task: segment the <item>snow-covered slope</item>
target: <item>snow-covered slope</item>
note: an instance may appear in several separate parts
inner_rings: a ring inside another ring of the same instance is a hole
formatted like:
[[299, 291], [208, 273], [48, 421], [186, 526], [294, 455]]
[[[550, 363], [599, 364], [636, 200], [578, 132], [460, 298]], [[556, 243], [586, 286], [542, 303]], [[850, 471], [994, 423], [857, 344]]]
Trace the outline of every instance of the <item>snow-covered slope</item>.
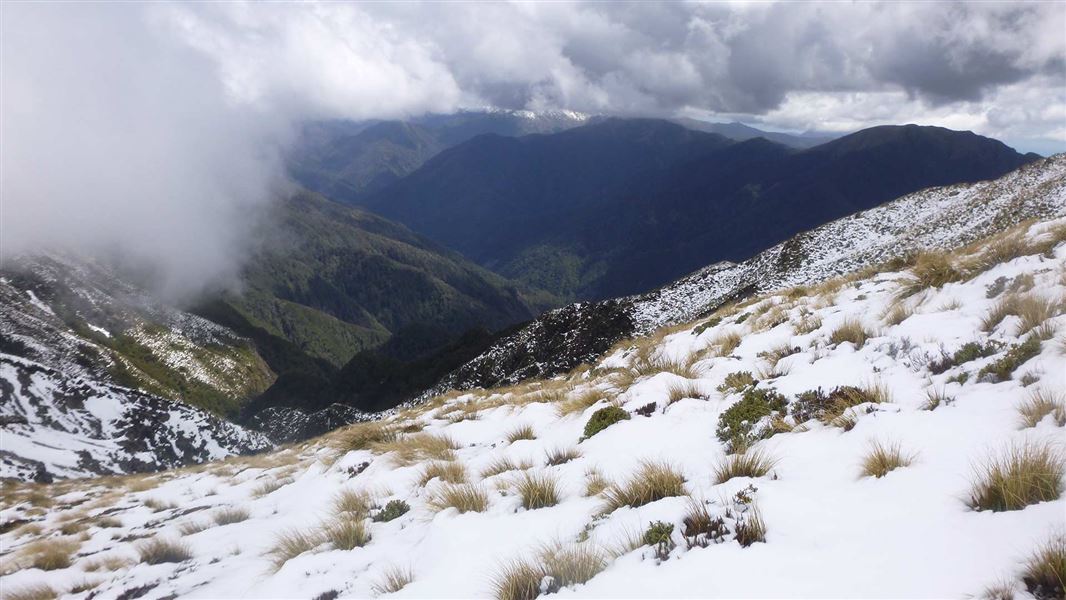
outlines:
[[[966, 597], [996, 585], [1028, 598], [1022, 573], [1031, 554], [1066, 527], [1066, 500], [1062, 499], [1066, 372], [1066, 219], [1041, 222], [954, 256], [924, 256], [915, 266], [834, 280], [817, 288], [782, 290], [725, 308], [713, 316], [621, 345], [597, 364], [556, 379], [496, 390], [448, 394], [374, 424], [361, 424], [273, 454], [151, 476], [6, 488], [2, 513], [5, 591], [49, 590], [75, 598], [371, 597], [530, 598], [551, 592], [562, 597]], [[1014, 449], [1016, 455], [1045, 452], [1049, 468], [1005, 505], [973, 500], [982, 470]], [[899, 460], [887, 474], [865, 465], [877, 444]], [[761, 456], [771, 463], [762, 471], [726, 478], [724, 469]], [[587, 436], [587, 424], [609, 406], [627, 417]], [[555, 486], [537, 502], [522, 492], [547, 483]], [[644, 533], [658, 521], [656, 547], [643, 543]], [[641, 476], [646, 460], [659, 467]]]
[[267, 448], [266, 438], [219, 420], [204, 409], [222, 412], [235, 410], [245, 398], [266, 388], [275, 377], [249, 341], [209, 321], [159, 302], [99, 264], [58, 256], [11, 258], [0, 272], [0, 466], [0, 476], [46, 480], [51, 478], [155, 470]]
[[739, 264], [723, 263], [711, 265], [673, 283], [643, 295], [598, 302], [576, 304], [544, 314], [524, 328], [498, 341], [481, 355], [450, 374], [422, 397], [427, 397], [449, 390], [511, 384], [533, 377], [557, 374], [598, 358], [617, 341], [672, 324], [682, 323], [709, 313], [730, 300], [796, 285], [805, 285], [889, 261], [922, 250], [955, 247], [983, 237], [1025, 220], [1066, 215], [1066, 155], [1057, 155], [1028, 165], [993, 181], [930, 188], [800, 234]]

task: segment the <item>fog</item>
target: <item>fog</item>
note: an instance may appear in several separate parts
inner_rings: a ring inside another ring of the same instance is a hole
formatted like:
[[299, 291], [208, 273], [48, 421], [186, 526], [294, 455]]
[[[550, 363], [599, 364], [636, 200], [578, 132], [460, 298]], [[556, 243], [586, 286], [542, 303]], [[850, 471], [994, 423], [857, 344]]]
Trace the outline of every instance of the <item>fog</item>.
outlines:
[[249, 4], [5, 4], [2, 9], [2, 101], [0, 108], [0, 258], [57, 247], [81, 254], [117, 256], [154, 272], [158, 292], [185, 299], [210, 286], [232, 283], [255, 238], [250, 233], [269, 203], [289, 189], [280, 158], [301, 121], [325, 118], [388, 119], [481, 106], [540, 109], [562, 108], [602, 114], [657, 115], [693, 114], [723, 119], [738, 118], [776, 128], [845, 130], [889, 122], [926, 122], [1053, 148], [1066, 144], [1066, 6], [1059, 4], [650, 4], [486, 4], [482, 3]]

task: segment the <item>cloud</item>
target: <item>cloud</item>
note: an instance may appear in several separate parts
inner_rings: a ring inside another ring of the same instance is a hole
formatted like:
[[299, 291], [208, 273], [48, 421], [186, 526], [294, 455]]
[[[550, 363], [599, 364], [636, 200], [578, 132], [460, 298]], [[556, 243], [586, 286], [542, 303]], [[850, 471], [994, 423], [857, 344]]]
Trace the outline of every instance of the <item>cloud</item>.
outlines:
[[622, 115], [698, 114], [715, 118], [738, 118], [772, 128], [848, 130], [881, 123], [918, 122], [970, 129], [1020, 144], [1043, 141], [1066, 148], [1066, 9], [1062, 3], [863, 3], [535, 3], [7, 4], [3, 17], [2, 205], [0, 251], [5, 253], [63, 245], [76, 251], [116, 253], [158, 270], [161, 288], [183, 293], [233, 277], [250, 242], [249, 232], [263, 209], [284, 187], [279, 156], [299, 121], [324, 118], [390, 119], [478, 106], [571, 110]]

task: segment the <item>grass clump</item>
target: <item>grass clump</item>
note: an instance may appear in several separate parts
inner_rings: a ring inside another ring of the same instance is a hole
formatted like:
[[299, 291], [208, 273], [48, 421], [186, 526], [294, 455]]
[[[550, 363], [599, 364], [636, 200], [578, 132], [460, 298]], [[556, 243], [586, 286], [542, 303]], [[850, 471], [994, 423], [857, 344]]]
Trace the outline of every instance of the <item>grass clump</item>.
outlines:
[[687, 380], [681, 383], [671, 383], [668, 387], [667, 391], [668, 397], [668, 405], [675, 403], [683, 399], [690, 398], [704, 400], [706, 397], [697, 382]]
[[742, 398], [720, 415], [716, 433], [719, 440], [727, 444], [731, 450], [748, 446], [755, 441], [771, 436], [774, 430], [768, 426], [773, 417], [782, 413], [788, 404], [786, 398], [775, 390], [749, 387], [744, 392]]
[[346, 515], [365, 516], [369, 511], [373, 502], [368, 492], [345, 489], [338, 492], [333, 499], [333, 509], [336, 514]]
[[871, 448], [863, 460], [862, 467], [862, 475], [877, 478], [883, 477], [893, 470], [912, 465], [915, 456], [903, 454], [898, 443], [883, 445], [877, 441]]
[[552, 450], [546, 451], [546, 463], [550, 466], [556, 466], [564, 464], [578, 458], [582, 455], [581, 451], [574, 446], [569, 448], [557, 448]]
[[830, 343], [836, 345], [846, 342], [850, 342], [859, 350], [871, 336], [870, 332], [866, 329], [860, 321], [856, 319], [847, 319], [832, 332], [830, 336]]
[[715, 483], [720, 484], [737, 477], [748, 477], [755, 478], [762, 477], [769, 473], [777, 461], [760, 451], [750, 451], [740, 454], [727, 455], [725, 459], [715, 470]]
[[1066, 597], [1066, 534], [1060, 532], [1055, 534], [1043, 545], [1036, 550], [1027, 560], [1022, 574], [1022, 580], [1028, 591], [1039, 600], [1060, 599]]
[[445, 435], [441, 435], [429, 433], [419, 433], [389, 441], [374, 443], [371, 448], [383, 453], [391, 453], [395, 462], [402, 466], [408, 465], [425, 460], [438, 460], [449, 461], [454, 459], [454, 451], [459, 447], [453, 440]]
[[668, 463], [644, 461], [634, 475], [623, 483], [611, 485], [603, 491], [606, 501], [605, 512], [609, 513], [624, 506], [638, 507], [668, 497], [685, 495], [684, 476]]
[[1062, 479], [1066, 465], [1061, 454], [1048, 445], [1028, 444], [1013, 446], [1000, 457], [993, 457], [978, 468], [978, 478], [971, 490], [970, 506], [976, 510], [1008, 511], [1021, 509], [1035, 503], [1054, 500], [1060, 497], [1062, 490]]
[[3, 596], [6, 600], [53, 600], [58, 597], [57, 591], [45, 584], [30, 584], [13, 590], [5, 589]]
[[566, 398], [556, 404], [556, 412], [558, 416], [562, 417], [581, 412], [601, 401], [609, 401], [610, 398], [606, 392], [597, 388], [593, 388], [579, 394], [567, 396]]
[[736, 522], [735, 531], [736, 540], [743, 547], [748, 547], [757, 542], [765, 542], [766, 530], [766, 526], [760, 512], [756, 506], [752, 505], [747, 512], [742, 515]]
[[439, 511], [454, 507], [459, 513], [474, 512], [483, 512], [488, 509], [489, 501], [487, 493], [481, 486], [472, 484], [445, 484], [436, 491], [427, 503], [432, 510]]
[[732, 392], [737, 393], [743, 392], [747, 388], [755, 385], [757, 381], [750, 371], [741, 371], [727, 374], [724, 379], [722, 384], [717, 387], [717, 391], [724, 394]]
[[1059, 427], [1066, 426], [1066, 403], [1062, 394], [1049, 391], [1045, 389], [1037, 389], [1030, 393], [1029, 397], [1019, 406], [1019, 412], [1022, 418], [1023, 427], [1034, 427], [1051, 414], [1051, 420]]
[[410, 569], [393, 566], [384, 570], [381, 577], [376, 583], [372, 585], [372, 590], [374, 594], [379, 595], [394, 593], [398, 592], [408, 585], [414, 578]]
[[74, 556], [80, 546], [79, 542], [69, 538], [61, 538], [57, 539], [50, 539], [34, 542], [26, 546], [24, 552], [28, 556], [30, 567], [47, 571], [68, 568], [71, 564]]
[[250, 513], [247, 509], [236, 507], [226, 508], [217, 511], [212, 518], [215, 524], [221, 526], [232, 524], [244, 521], [250, 517]]
[[373, 445], [394, 441], [397, 437], [398, 433], [396, 429], [379, 421], [366, 422], [353, 424], [339, 430], [332, 435], [332, 446], [344, 452], [368, 449]]
[[271, 559], [275, 570], [280, 569], [284, 564], [302, 554], [310, 551], [321, 545], [324, 541], [320, 535], [302, 530], [292, 529], [280, 532], [277, 536], [274, 545], [267, 554]]
[[424, 468], [420, 478], [420, 485], [424, 486], [430, 481], [436, 478], [449, 483], [465, 483], [467, 480], [467, 473], [463, 464], [458, 462], [438, 462], [431, 463]]
[[610, 482], [598, 471], [594, 469], [586, 472], [586, 477], [585, 496], [589, 497], [598, 495], [610, 486]]
[[506, 438], [510, 444], [521, 440], [533, 440], [537, 438], [531, 425], [526, 424], [518, 427], [508, 433]]
[[954, 403], [954, 398], [948, 395], [944, 389], [938, 389], [932, 388], [926, 391], [926, 399], [921, 408], [923, 410], [931, 411], [941, 406], [947, 406]]
[[516, 560], [502, 566], [493, 578], [493, 595], [499, 600], [531, 600], [543, 593], [553, 593], [565, 587], [586, 583], [607, 567], [608, 556], [602, 551], [586, 544], [566, 546], [559, 544], [543, 547], [532, 559]]
[[720, 334], [710, 342], [710, 347], [717, 347], [719, 356], [730, 356], [739, 346], [742, 343], [743, 339], [739, 332], [733, 331], [728, 331]]
[[850, 417], [849, 409], [867, 403], [877, 404], [891, 401], [890, 394], [885, 386], [876, 384], [863, 387], [849, 386], [842, 386], [835, 388], [827, 394], [819, 388], [799, 394], [791, 407], [791, 414], [797, 423], [803, 423], [813, 418], [827, 425], [841, 427], [849, 431], [854, 425], [854, 419]]
[[191, 550], [185, 543], [161, 538], [155, 538], [142, 542], [135, 547], [141, 562], [153, 565], [168, 563], [180, 563], [192, 558]]
[[322, 536], [327, 541], [336, 549], [343, 550], [351, 550], [355, 548], [364, 546], [370, 541], [371, 537], [363, 519], [337, 519], [323, 527]]
[[522, 506], [528, 510], [550, 507], [555, 505], [559, 502], [558, 480], [550, 474], [546, 473], [537, 475], [525, 472], [518, 478], [517, 489], [522, 501]]
[[982, 321], [982, 328], [985, 332], [994, 330], [1007, 316], [1017, 316], [1019, 320], [1019, 327], [1016, 334], [1021, 335], [1035, 328], [1063, 311], [1063, 304], [1061, 300], [1045, 298], [1034, 294], [1012, 294], [997, 303]]
[[587, 439], [609, 427], [617, 422], [630, 419], [630, 415], [626, 411], [619, 407], [613, 406], [608, 406], [595, 411], [591, 416], [584, 429], [583, 438]]
[[911, 270], [911, 275], [902, 285], [900, 292], [900, 297], [908, 297], [929, 288], [938, 288], [949, 283], [963, 280], [966, 276], [963, 272], [956, 268], [949, 255], [942, 252], [928, 252], [917, 255]]
[[372, 520], [376, 522], [389, 522], [409, 512], [410, 508], [409, 504], [405, 501], [396, 499], [390, 501], [379, 511], [373, 515]]
[[289, 484], [295, 481], [289, 477], [283, 477], [281, 478], [268, 480], [252, 488], [250, 492], [253, 498], [260, 498], [268, 495]]
[[520, 463], [516, 463], [509, 458], [503, 457], [495, 460], [482, 470], [481, 475], [482, 478], [489, 478], [509, 471], [522, 470], [532, 467], [532, 465], [524, 462]]
[[1036, 335], [1030, 335], [1022, 343], [1012, 346], [1003, 357], [984, 367], [978, 372], [978, 380], [995, 383], [1009, 380], [1016, 369], [1029, 360], [1037, 356], [1041, 349], [1041, 339]]

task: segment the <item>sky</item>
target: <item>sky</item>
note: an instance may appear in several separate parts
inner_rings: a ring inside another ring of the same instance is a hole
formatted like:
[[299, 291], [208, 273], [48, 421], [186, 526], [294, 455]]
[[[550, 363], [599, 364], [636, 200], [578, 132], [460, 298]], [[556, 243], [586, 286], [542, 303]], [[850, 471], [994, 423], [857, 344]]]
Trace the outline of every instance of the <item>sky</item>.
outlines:
[[3, 4], [0, 8], [0, 102], [0, 251], [6, 255], [60, 245], [81, 253], [104, 250], [159, 269], [159, 287], [180, 294], [234, 276], [262, 208], [287, 186], [280, 158], [299, 123], [316, 119], [394, 119], [486, 106], [539, 110], [561, 109], [622, 116], [687, 116], [745, 123], [774, 130], [846, 132], [886, 123], [919, 123], [968, 130], [1000, 139], [1019, 150], [1047, 154], [1066, 150], [1066, 3], [813, 3], [402, 3], [150, 3]]

